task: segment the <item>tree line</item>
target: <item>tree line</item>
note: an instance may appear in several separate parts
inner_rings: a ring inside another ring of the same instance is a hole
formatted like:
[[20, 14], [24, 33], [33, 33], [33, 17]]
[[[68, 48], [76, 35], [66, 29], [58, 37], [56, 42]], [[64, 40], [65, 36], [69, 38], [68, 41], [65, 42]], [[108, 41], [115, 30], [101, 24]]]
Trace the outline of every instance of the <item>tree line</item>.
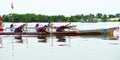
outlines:
[[[109, 18], [120, 18], [120, 13], [114, 14], [116, 15], [111, 14], [107, 15], [108, 14], [97, 13], [96, 15], [92, 14], [87, 15], [81, 14], [76, 15], [68, 17], [67, 17], [63, 15], [53, 15], [51, 16], [39, 14], [31, 14], [33, 13], [21, 14], [12, 13], [7, 15], [4, 14], [2, 17], [2, 21], [5, 22], [46, 22], [50, 21], [55, 22], [69, 22], [67, 21], [74, 22], [84, 22], [88, 20], [93, 21], [94, 19], [96, 23], [97, 21], [97, 19], [102, 19], [102, 22], [107, 22]], [[120, 19], [119, 20], [120, 22]]]

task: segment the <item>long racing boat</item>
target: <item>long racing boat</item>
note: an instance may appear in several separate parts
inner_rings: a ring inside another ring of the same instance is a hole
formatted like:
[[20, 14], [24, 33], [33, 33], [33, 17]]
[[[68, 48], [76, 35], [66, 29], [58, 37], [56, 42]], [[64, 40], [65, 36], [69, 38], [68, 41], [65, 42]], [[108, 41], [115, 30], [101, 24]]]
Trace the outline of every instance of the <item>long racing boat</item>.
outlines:
[[11, 32], [0, 32], [0, 35], [46, 35], [50, 34], [55, 35], [96, 35], [107, 34], [113, 36], [114, 34], [114, 30], [117, 28], [115, 27], [111, 27], [113, 28], [101, 29], [87, 30], [81, 30], [79, 31], [75, 30], [71, 31], [57, 32], [51, 32], [47, 33], [43, 32], [17, 32], [19, 33]]

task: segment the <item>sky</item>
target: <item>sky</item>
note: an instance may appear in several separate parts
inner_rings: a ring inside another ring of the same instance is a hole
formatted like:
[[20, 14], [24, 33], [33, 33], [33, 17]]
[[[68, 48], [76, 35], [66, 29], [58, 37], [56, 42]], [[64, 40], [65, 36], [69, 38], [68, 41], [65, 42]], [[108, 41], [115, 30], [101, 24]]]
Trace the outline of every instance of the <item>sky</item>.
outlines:
[[[91, 14], [95, 14], [99, 13], [106, 14], [113, 14], [120, 13], [120, 0], [0, 0], [0, 15], [12, 13], [22, 14], [31, 13], [39, 14], [48, 15], [59, 15], [70, 16], [80, 14], [86, 14], [84, 15]], [[11, 8], [11, 5], [13, 1], [13, 3], [14, 9]]]

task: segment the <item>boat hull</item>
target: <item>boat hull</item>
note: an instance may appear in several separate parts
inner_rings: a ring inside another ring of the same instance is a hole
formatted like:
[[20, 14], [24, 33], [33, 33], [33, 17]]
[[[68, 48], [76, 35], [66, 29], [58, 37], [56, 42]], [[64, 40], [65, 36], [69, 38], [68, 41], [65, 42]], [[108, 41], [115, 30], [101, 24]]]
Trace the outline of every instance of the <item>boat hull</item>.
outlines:
[[[1, 32], [0, 35], [100, 35], [104, 33], [100, 32], [77, 32], [73, 31], [70, 31], [66, 32], [55, 32], [47, 33], [35, 32], [24, 32], [20, 33], [8, 32]], [[112, 32], [111, 35], [113, 35]]]

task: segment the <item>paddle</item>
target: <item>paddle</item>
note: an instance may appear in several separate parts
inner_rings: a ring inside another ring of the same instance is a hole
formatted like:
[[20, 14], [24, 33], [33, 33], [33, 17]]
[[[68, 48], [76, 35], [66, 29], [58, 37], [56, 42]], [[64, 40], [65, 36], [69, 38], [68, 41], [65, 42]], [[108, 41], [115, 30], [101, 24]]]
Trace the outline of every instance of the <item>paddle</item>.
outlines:
[[26, 32], [28, 32], [27, 28], [28, 24], [29, 23], [25, 23], [26, 28]]
[[69, 32], [70, 30], [70, 28], [71, 22], [70, 22], [64, 26], [67, 28], [69, 28]]
[[47, 28], [51, 29], [49, 31], [50, 37], [51, 35], [52, 42], [51, 46], [53, 46], [53, 35], [52, 37], [53, 27], [52, 29], [53, 25], [53, 22], [50, 22], [48, 23], [49, 27]]
[[54, 22], [49, 22], [48, 25], [48, 29], [50, 36], [52, 36], [53, 28], [52, 29], [53, 23]]
[[[28, 36], [26, 36], [26, 41], [27, 47], [28, 49]], [[28, 23], [26, 23], [26, 32], [28, 32]]]

